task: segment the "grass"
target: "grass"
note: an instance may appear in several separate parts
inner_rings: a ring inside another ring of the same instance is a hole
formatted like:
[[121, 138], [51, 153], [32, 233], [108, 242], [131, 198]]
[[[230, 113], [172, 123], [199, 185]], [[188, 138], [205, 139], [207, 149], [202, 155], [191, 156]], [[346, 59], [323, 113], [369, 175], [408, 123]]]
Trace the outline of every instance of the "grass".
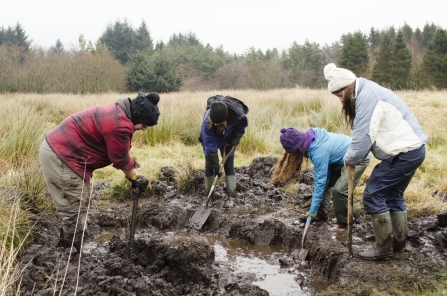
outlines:
[[[304, 130], [313, 127], [322, 127], [331, 132], [352, 134], [342, 120], [340, 102], [325, 90], [315, 90], [295, 88], [264, 91], [251, 90], [188, 92], [162, 94], [159, 106], [161, 113], [158, 125], [143, 132], [136, 132], [133, 138], [131, 154], [141, 165], [139, 172], [152, 180], [158, 178], [162, 166], [173, 166], [177, 171], [176, 182], [180, 188], [186, 188], [188, 177], [193, 171], [204, 168], [203, 152], [198, 137], [207, 98], [217, 94], [230, 95], [244, 101], [250, 109], [248, 116], [249, 126], [238, 147], [235, 159], [235, 166], [248, 166], [254, 158], [265, 156], [281, 157], [282, 153], [279, 137], [281, 127], [291, 126]], [[89, 95], [35, 94], [0, 94], [2, 105], [0, 112], [0, 166], [0, 184], [1, 200], [16, 200], [11, 204], [2, 205], [1, 213], [10, 213], [10, 206], [20, 199], [20, 208], [17, 213], [28, 212], [38, 213], [45, 209], [52, 208], [51, 202], [46, 196], [46, 186], [39, 167], [38, 152], [45, 133], [61, 122], [68, 115], [90, 107], [114, 103], [118, 98], [133, 97], [137, 94], [106, 93]], [[421, 217], [438, 213], [447, 209], [447, 202], [440, 198], [439, 193], [447, 193], [447, 177], [444, 171], [447, 166], [447, 106], [447, 91], [399, 91], [400, 95], [415, 114], [429, 137], [426, 159], [416, 173], [405, 194], [410, 218]], [[109, 166], [95, 171], [93, 180], [110, 182], [112, 186], [103, 195], [118, 196], [128, 189], [129, 185], [122, 172]], [[373, 158], [355, 191], [355, 212], [364, 212], [361, 198], [365, 181], [378, 161]], [[20, 236], [9, 241], [3, 255], [4, 259], [15, 258], [24, 240]], [[18, 226], [27, 219], [16, 214], [16, 221], [7, 222], [10, 216], [0, 215], [0, 225], [15, 225], [14, 238], [20, 233]], [[0, 238], [11, 237], [11, 227], [1, 227]], [[284, 189], [286, 193], [291, 193], [298, 188], [292, 185]], [[15, 275], [13, 269], [9, 269], [12, 279]]]
[[16, 263], [16, 259], [17, 257], [23, 249], [27, 237], [30, 232], [30, 228], [27, 223], [27, 213], [21, 209], [20, 202], [20, 198], [12, 189], [9, 191], [2, 191], [2, 197], [0, 200], [0, 295], [13, 295], [17, 288], [17, 285], [21, 277], [22, 270], [20, 268]]

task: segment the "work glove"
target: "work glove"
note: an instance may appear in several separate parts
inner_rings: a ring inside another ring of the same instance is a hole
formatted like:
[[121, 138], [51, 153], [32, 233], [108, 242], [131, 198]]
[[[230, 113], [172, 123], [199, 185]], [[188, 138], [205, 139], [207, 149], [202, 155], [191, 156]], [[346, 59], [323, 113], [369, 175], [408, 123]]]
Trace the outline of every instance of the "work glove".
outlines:
[[306, 212], [306, 214], [307, 218], [308, 216], [315, 217], [316, 217], [316, 212], [310, 211]]
[[222, 172], [219, 172], [219, 161], [218, 154], [216, 151], [215, 153], [211, 153], [207, 155], [208, 162], [211, 166], [213, 169], [215, 176], [218, 176], [219, 178], [222, 176]]
[[136, 174], [137, 175], [131, 178], [130, 178], [126, 176], [126, 177], [131, 183], [133, 188], [137, 188], [141, 190], [141, 191], [145, 191], [145, 190], [148, 186], [149, 182], [147, 178], [145, 176]]

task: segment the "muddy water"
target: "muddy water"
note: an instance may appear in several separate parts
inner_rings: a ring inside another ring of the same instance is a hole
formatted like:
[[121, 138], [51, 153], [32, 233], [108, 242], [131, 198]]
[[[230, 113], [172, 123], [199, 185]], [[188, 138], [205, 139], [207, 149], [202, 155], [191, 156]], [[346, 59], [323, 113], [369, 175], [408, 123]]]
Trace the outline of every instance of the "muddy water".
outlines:
[[244, 242], [236, 241], [231, 241], [226, 244], [221, 241], [215, 241], [214, 248], [216, 255], [215, 262], [232, 262], [232, 266], [235, 273], [242, 271], [248, 273], [252, 273], [256, 275], [256, 280], [252, 283], [269, 292], [270, 295], [306, 295], [301, 288], [296, 280], [297, 271], [293, 268], [289, 270], [282, 267], [272, 259], [285, 253], [285, 251], [279, 246], [265, 246], [263, 247], [250, 245]]
[[[271, 295], [309, 295], [309, 290], [321, 290], [330, 283], [317, 274], [305, 269], [301, 270], [295, 264], [291, 265], [281, 265], [278, 258], [291, 256], [289, 251], [280, 245], [253, 245], [247, 242], [234, 239], [228, 239], [219, 235], [207, 235], [201, 234], [199, 239], [205, 239], [209, 244], [213, 246], [215, 254], [215, 261], [220, 267], [237, 276], [242, 273], [247, 273], [253, 275], [253, 284], [268, 292]], [[199, 236], [186, 230], [172, 231], [148, 231], [143, 231], [152, 235], [156, 234], [160, 234], [168, 238], [174, 238], [178, 240], [188, 241]], [[121, 231], [116, 229], [103, 229], [102, 232], [89, 243], [85, 245], [86, 251], [90, 248], [96, 248], [101, 244], [109, 242], [115, 234]], [[313, 286], [303, 289], [302, 284], [304, 278]]]

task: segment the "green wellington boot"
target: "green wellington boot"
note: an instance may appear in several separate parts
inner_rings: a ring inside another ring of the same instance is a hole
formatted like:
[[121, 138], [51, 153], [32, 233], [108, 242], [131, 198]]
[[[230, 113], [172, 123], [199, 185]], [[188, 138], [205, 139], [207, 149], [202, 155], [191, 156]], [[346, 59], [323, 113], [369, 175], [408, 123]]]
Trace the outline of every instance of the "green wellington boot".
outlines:
[[228, 175], [230, 176], [225, 176], [226, 187], [228, 199], [226, 204], [225, 205], [226, 207], [230, 207], [233, 206], [233, 202], [231, 199], [231, 197], [235, 198], [236, 188], [236, 176], [234, 175]]
[[359, 258], [367, 260], [378, 260], [390, 257], [393, 255], [393, 241], [391, 219], [389, 211], [379, 214], [371, 214], [372, 219], [375, 237], [375, 244], [371, 248], [366, 251], [360, 253]]
[[391, 222], [392, 222], [393, 244], [393, 251], [394, 253], [398, 253], [404, 250], [405, 249], [408, 232], [407, 213], [406, 211], [401, 211], [399, 212], [390, 212]]
[[[208, 195], [210, 191], [215, 178], [214, 176], [210, 176], [210, 177], [205, 176], [205, 191], [206, 195]], [[213, 201], [214, 199], [214, 190], [210, 197], [210, 200]]]

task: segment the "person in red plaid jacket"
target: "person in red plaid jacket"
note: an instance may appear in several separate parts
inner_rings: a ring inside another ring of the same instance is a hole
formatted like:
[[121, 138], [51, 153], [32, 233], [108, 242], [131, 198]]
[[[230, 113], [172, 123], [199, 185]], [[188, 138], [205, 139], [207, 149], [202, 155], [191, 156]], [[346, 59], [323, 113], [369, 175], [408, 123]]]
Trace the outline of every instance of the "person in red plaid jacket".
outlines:
[[160, 114], [157, 104], [161, 97], [156, 93], [139, 93], [135, 99], [126, 98], [117, 100], [114, 104], [92, 107], [67, 117], [57, 126], [46, 134], [39, 152], [40, 164], [54, 205], [58, 214], [62, 219], [61, 231], [58, 246], [63, 247], [71, 247], [72, 241], [79, 252], [81, 245], [81, 239], [89, 197], [91, 193], [90, 179], [94, 170], [113, 164], [116, 169], [120, 169], [131, 182], [132, 186], [144, 191], [148, 185], [148, 180], [144, 175], [139, 175], [136, 169], [141, 166], [129, 154], [133, 133], [139, 130], [145, 131], [148, 127], [156, 125]]

